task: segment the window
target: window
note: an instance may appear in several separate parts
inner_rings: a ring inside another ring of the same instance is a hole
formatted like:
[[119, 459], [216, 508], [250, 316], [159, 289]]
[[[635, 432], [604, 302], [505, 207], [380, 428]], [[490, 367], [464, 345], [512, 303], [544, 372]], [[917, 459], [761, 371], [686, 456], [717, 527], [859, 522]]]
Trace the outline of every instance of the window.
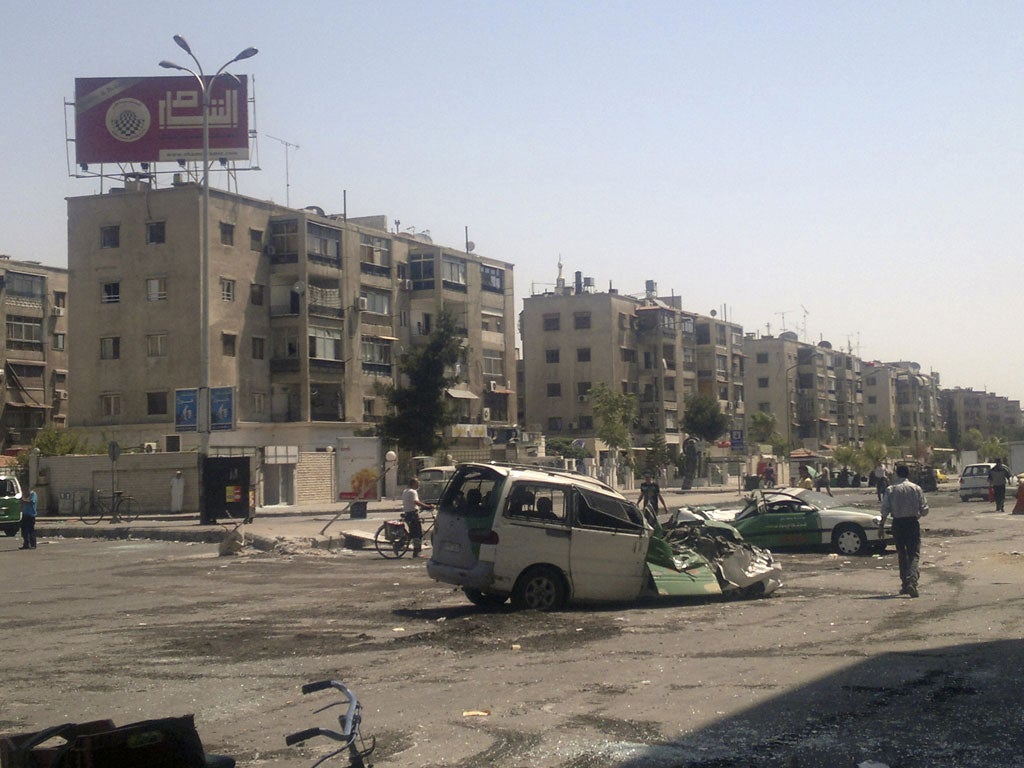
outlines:
[[723, 325], [716, 325], [716, 341], [718, 346], [726, 346], [728, 337], [727, 332], [727, 328]]
[[100, 248], [119, 248], [119, 225], [110, 225], [101, 227], [100, 232]]
[[262, 252], [264, 232], [261, 230], [251, 228], [249, 229], [250, 243], [250, 251]]
[[434, 288], [434, 268], [435, 262], [432, 254], [410, 254], [409, 259], [409, 276], [413, 283], [413, 289], [430, 289]]
[[263, 306], [265, 299], [265, 286], [260, 284], [252, 284], [250, 288], [250, 304], [257, 306]]
[[252, 337], [252, 359], [262, 360], [265, 359], [265, 352], [266, 340], [261, 337]]
[[235, 299], [235, 286], [236, 284], [234, 280], [225, 278], [220, 278], [220, 289], [222, 301], [229, 302], [233, 302]]
[[504, 354], [502, 350], [486, 349], [482, 349], [482, 356], [483, 374], [487, 375], [503, 377], [505, 376]]
[[236, 352], [237, 336], [234, 334], [222, 333], [222, 352], [224, 356], [231, 357], [236, 357]]
[[104, 394], [100, 396], [101, 413], [103, 417], [112, 417], [120, 415], [121, 411], [121, 395], [118, 393], [113, 393], [109, 394]]
[[266, 403], [267, 397], [265, 392], [253, 392], [250, 397], [251, 409], [254, 414], [266, 414]]
[[52, 337], [52, 349], [56, 351], [64, 351], [66, 342], [66, 334], [62, 333], [55, 333]]
[[42, 299], [45, 293], [45, 281], [42, 276], [17, 273], [8, 271], [5, 277], [4, 285], [9, 294], [37, 299]]
[[556, 331], [560, 330], [560, 314], [545, 314], [543, 317], [543, 331]]
[[759, 364], [767, 364], [769, 361], [769, 357], [768, 353], [762, 352], [756, 353], [756, 362]]
[[391, 241], [385, 238], [375, 237], [361, 233], [360, 238], [360, 263], [390, 268], [392, 262], [391, 253]]
[[769, 377], [759, 377], [757, 381], [759, 388], [769, 388]]
[[120, 345], [120, 337], [104, 337], [100, 339], [101, 343], [101, 359], [108, 360], [119, 359]]
[[18, 349], [41, 348], [43, 339], [42, 319], [36, 318], [8, 315], [6, 322], [7, 336], [7, 349]]
[[545, 352], [545, 359], [546, 363], [558, 363], [560, 355], [560, 349], [546, 349]]
[[146, 291], [147, 301], [153, 302], [166, 300], [167, 296], [167, 282], [166, 278], [161, 277], [159, 278], [148, 278], [146, 281]]
[[591, 328], [591, 313], [587, 312], [582, 312], [580, 313], [574, 313], [574, 329], [578, 330]]
[[361, 344], [361, 359], [363, 371], [369, 374], [391, 376], [391, 342], [373, 337], [363, 337]]
[[509, 493], [505, 514], [510, 517], [520, 518], [550, 523], [566, 523], [566, 494], [563, 489], [549, 486], [518, 484]]
[[339, 361], [343, 359], [342, 334], [339, 329], [319, 327], [311, 327], [309, 335], [309, 357], [314, 359], [333, 360]]
[[298, 248], [298, 223], [294, 220], [272, 222], [270, 226], [272, 248], [270, 252], [279, 259], [284, 256], [297, 254]]
[[577, 395], [581, 397], [586, 396], [591, 388], [591, 382], [588, 381], [576, 382], [576, 389]]
[[336, 263], [340, 262], [341, 246], [341, 231], [317, 224], [307, 223], [307, 254], [311, 259]]
[[629, 318], [627, 314], [623, 313], [618, 313], [618, 326], [620, 330], [625, 330], [629, 328]]
[[147, 415], [153, 416], [160, 415], [168, 415], [168, 395], [165, 390], [160, 392], [146, 392], [147, 404]]
[[367, 312], [385, 315], [390, 315], [391, 309], [391, 294], [379, 291], [361, 290], [360, 297], [366, 300]]
[[442, 261], [442, 283], [444, 287], [465, 291], [467, 282], [467, 263], [465, 260], [449, 256], [443, 256]]
[[67, 296], [66, 292], [62, 291], [54, 291], [53, 298], [53, 306], [61, 308], [67, 308]]
[[622, 362], [629, 363], [637, 363], [637, 352], [635, 349], [627, 348], [621, 348], [621, 358]]
[[292, 330], [287, 330], [274, 334], [274, 341], [273, 356], [280, 359], [293, 358], [297, 358], [299, 354], [299, 344], [297, 334]]
[[491, 331], [500, 333], [504, 331], [504, 316], [491, 310], [483, 309], [481, 316], [481, 329], [484, 331]]
[[120, 299], [120, 286], [119, 282], [111, 282], [102, 284], [101, 303], [119, 303]]
[[867, 399], [869, 405], [873, 405], [877, 404], [877, 397], [873, 395], [869, 395]]
[[546, 385], [546, 393], [548, 397], [561, 397], [561, 384], [557, 382], [551, 382]]
[[219, 228], [220, 232], [220, 243], [226, 245], [234, 245], [234, 234], [235, 226], [232, 224], [224, 222], [220, 222]]
[[676, 381], [675, 377], [665, 377], [663, 381], [664, 390], [667, 392], [674, 392], [676, 387]]
[[154, 334], [146, 336], [147, 350], [147, 357], [165, 357], [167, 353], [167, 334]]
[[485, 265], [481, 265], [481, 290], [501, 293], [504, 289], [504, 270], [499, 268]]
[[146, 225], [146, 244], [161, 244], [165, 242], [165, 222], [162, 221], [158, 222], [151, 222]]
[[562, 417], [548, 417], [548, 431], [557, 432], [562, 430]]
[[577, 348], [576, 352], [576, 356], [577, 362], [591, 362], [591, 348]]

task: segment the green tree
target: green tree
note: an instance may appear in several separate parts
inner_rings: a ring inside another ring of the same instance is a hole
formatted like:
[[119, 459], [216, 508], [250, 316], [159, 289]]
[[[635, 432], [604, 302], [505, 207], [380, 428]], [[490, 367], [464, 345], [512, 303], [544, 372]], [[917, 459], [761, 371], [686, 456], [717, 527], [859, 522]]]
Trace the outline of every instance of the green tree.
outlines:
[[663, 434], [659, 432], [651, 436], [651, 437], [644, 447], [646, 448], [643, 459], [643, 472], [650, 473], [657, 477], [659, 475], [661, 468], [665, 467], [672, 463], [671, 455]]
[[631, 428], [637, 416], [637, 400], [636, 395], [613, 392], [604, 382], [593, 385], [589, 391], [596, 426], [595, 435], [606, 444], [618, 462], [619, 451], [629, 449], [632, 445]]
[[750, 438], [753, 442], [762, 444], [771, 443], [776, 436], [777, 418], [773, 413], [761, 411], [757, 411], [750, 416], [749, 423]]
[[583, 447], [575, 445], [573, 438], [553, 437], [546, 440], [546, 450], [549, 455], [554, 454], [569, 458], [575, 459], [592, 458], [592, 453]]
[[683, 423], [683, 429], [688, 433], [709, 442], [713, 442], [727, 431], [729, 424], [729, 417], [722, 412], [717, 400], [705, 394], [695, 394], [686, 399]]
[[1008, 443], [999, 437], [993, 436], [984, 441], [978, 448], [979, 454], [979, 458], [983, 461], [993, 460], [997, 458], [1004, 459], [1008, 458], [1009, 454]]
[[890, 452], [888, 446], [883, 442], [876, 439], [867, 439], [861, 452], [867, 463], [872, 469], [884, 460], [889, 457]]
[[39, 431], [32, 445], [43, 456], [54, 456], [78, 454], [93, 454], [105, 452], [103, 450], [90, 444], [87, 438], [75, 430], [59, 429], [48, 427]]
[[380, 423], [379, 433], [385, 441], [413, 454], [432, 455], [446, 445], [442, 429], [456, 422], [456, 414], [445, 398], [445, 391], [457, 382], [457, 376], [451, 372], [460, 358], [461, 342], [457, 334], [454, 320], [448, 312], [442, 312], [425, 345], [411, 348], [401, 358], [397, 368], [408, 384], [386, 386], [382, 389], [390, 407]]
[[980, 430], [976, 428], [971, 428], [961, 435], [960, 450], [979, 450], [985, 440], [984, 436]]

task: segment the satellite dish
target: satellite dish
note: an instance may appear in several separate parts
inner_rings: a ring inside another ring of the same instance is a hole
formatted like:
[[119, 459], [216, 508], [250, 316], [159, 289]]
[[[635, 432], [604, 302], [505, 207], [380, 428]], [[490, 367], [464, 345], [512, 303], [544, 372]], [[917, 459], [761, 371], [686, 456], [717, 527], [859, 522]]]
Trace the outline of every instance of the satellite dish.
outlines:
[[293, 286], [292, 290], [296, 293], [300, 295], [304, 294], [306, 287], [302, 281], [297, 281]]
[[717, 316], [717, 311], [713, 309], [711, 310], [710, 311], [710, 316], [713, 318]]
[[467, 252], [471, 252], [475, 250], [475, 243], [472, 241], [467, 241], [466, 245], [467, 249]]

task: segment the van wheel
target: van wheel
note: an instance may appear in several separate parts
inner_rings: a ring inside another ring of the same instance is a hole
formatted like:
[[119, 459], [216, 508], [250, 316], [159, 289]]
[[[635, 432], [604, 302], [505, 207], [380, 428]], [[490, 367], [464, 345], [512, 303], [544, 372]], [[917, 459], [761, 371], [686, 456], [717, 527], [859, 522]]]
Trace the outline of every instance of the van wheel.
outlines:
[[12, 527], [4, 527], [3, 532], [6, 536], [11, 537], [15, 536], [18, 531], [18, 528]]
[[486, 608], [497, 608], [504, 604], [508, 598], [508, 595], [491, 593], [484, 592], [474, 588], [466, 587], [462, 590], [470, 602], [479, 607]]
[[535, 566], [524, 572], [517, 581], [512, 594], [512, 605], [518, 610], [530, 609], [546, 612], [561, 610], [567, 602], [567, 587], [560, 573], [551, 567]]

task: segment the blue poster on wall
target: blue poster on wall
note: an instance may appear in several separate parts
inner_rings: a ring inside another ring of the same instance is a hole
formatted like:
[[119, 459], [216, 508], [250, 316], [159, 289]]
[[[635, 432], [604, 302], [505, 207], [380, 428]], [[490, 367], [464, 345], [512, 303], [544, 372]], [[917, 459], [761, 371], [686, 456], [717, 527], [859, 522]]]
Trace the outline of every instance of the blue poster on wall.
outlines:
[[215, 387], [210, 389], [210, 430], [234, 430], [234, 410], [233, 406], [234, 394], [234, 387]]
[[175, 431], [179, 432], [192, 431], [197, 431], [198, 405], [198, 389], [180, 389], [175, 391]]

